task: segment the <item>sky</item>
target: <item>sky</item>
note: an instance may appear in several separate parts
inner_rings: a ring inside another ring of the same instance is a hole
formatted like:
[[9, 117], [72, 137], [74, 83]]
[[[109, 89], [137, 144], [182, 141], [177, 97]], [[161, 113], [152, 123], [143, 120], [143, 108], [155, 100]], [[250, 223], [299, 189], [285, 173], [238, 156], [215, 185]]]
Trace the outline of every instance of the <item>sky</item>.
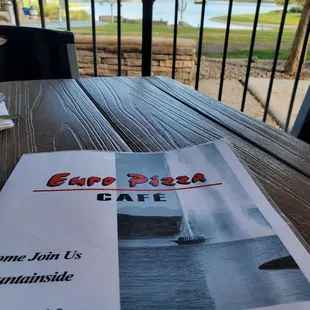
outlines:
[[[129, 188], [129, 186], [127, 174], [130, 173], [142, 174], [149, 178], [154, 175], [158, 175], [160, 178], [170, 176], [169, 170], [163, 153], [134, 153], [118, 153], [116, 159], [116, 170], [117, 188]], [[148, 207], [163, 207], [175, 210], [181, 210], [179, 202], [176, 193], [173, 191], [169, 192], [165, 192], [167, 202], [153, 202], [150, 198], [148, 202], [139, 202], [137, 203], [124, 201], [122, 202], [118, 202], [118, 209], [126, 206], [135, 207], [139, 207], [143, 208]], [[143, 189], [143, 188], [150, 189], [155, 189], [147, 183], [139, 185], [140, 186], [136, 188]], [[158, 189], [162, 188], [166, 188], [165, 186], [159, 185]], [[134, 199], [134, 194], [132, 196]]]

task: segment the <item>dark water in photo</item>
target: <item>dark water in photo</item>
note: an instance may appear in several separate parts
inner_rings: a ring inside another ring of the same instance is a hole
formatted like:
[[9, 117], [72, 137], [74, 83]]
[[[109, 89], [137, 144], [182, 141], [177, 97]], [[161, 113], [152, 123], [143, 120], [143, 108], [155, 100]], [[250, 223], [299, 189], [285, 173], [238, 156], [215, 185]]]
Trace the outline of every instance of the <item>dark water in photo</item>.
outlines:
[[167, 239], [156, 240], [155, 247], [151, 239], [141, 241], [127, 240], [120, 240], [120, 273], [122, 309], [159, 309], [216, 309], [235, 310], [268, 306], [285, 303], [310, 300], [310, 285], [300, 270], [259, 270], [258, 266], [267, 261], [288, 255], [288, 253], [277, 236], [270, 236], [255, 239], [232, 242], [184, 246], [168, 245]]

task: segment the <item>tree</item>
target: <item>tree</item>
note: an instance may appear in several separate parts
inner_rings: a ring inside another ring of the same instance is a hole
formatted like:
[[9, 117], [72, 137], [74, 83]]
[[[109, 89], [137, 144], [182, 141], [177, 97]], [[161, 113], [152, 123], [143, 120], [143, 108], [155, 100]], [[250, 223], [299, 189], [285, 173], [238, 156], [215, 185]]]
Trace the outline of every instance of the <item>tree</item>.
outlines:
[[[289, 56], [285, 66], [285, 72], [291, 75], [295, 75], [297, 71], [298, 65], [300, 60], [303, 43], [305, 39], [305, 36], [309, 20], [310, 14], [310, 0], [305, 0], [304, 6], [303, 9], [299, 23], [296, 31], [295, 36]], [[306, 57], [305, 58], [303, 61], [305, 61]]]

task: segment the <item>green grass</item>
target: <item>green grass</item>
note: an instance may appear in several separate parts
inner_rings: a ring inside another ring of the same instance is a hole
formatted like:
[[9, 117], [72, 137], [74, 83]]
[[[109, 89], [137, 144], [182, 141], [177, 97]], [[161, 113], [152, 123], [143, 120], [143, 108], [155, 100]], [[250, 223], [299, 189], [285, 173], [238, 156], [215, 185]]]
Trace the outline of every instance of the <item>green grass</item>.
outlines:
[[[225, 34], [225, 29], [205, 28], [204, 33], [203, 43], [208, 44], [223, 45]], [[245, 45], [249, 45], [252, 33], [250, 30], [231, 29], [229, 44]], [[257, 30], [256, 41], [256, 45], [267, 45], [274, 46], [278, 35], [278, 30]], [[178, 27], [178, 38], [186, 38], [193, 39], [198, 41], [199, 37], [199, 28], [193, 27]], [[142, 32], [142, 26], [139, 24], [121, 24], [122, 36], [141, 36]], [[173, 27], [167, 26], [161, 26], [153, 25], [153, 37], [173, 37]], [[97, 35], [116, 35], [117, 31], [117, 24], [109, 24], [96, 27]], [[295, 32], [295, 29], [285, 29], [283, 35], [282, 44], [287, 46], [292, 44]], [[91, 27], [80, 27], [72, 29], [75, 34], [91, 34]]]
[[[254, 55], [261, 59], [273, 59], [275, 46], [278, 34], [278, 30], [257, 30]], [[228, 53], [228, 58], [245, 59], [248, 57], [248, 49], [252, 34], [252, 30], [231, 29], [230, 33], [229, 44], [230, 48], [234, 48], [237, 50]], [[215, 50], [222, 50], [224, 43], [225, 33], [225, 29], [205, 28], [204, 33], [203, 44], [212, 48], [213, 45]], [[281, 50], [278, 58], [284, 60], [288, 58], [289, 50], [295, 35], [295, 29], [288, 29], [286, 28], [283, 33]], [[199, 36], [199, 28], [193, 27], [178, 27], [178, 38], [184, 38], [193, 39], [198, 42]], [[142, 28], [141, 24], [121, 24], [122, 36], [141, 36], [142, 32]], [[167, 26], [161, 26], [153, 25], [153, 37], [164, 37], [166, 38], [173, 37], [173, 27]], [[116, 35], [117, 31], [117, 25], [112, 23], [105, 25], [96, 27], [97, 35]], [[77, 34], [91, 35], [91, 27], [80, 27], [72, 29], [73, 32]], [[208, 57], [217, 58], [222, 58], [222, 52], [208, 52], [203, 54]], [[310, 55], [310, 50], [308, 54], [308, 60]]]
[[[274, 59], [274, 50], [255, 50], [252, 56], [256, 56], [260, 59], [265, 59], [263, 60], [270, 59]], [[241, 50], [237, 51], [229, 52], [228, 51], [227, 58], [232, 59], [247, 59], [249, 54], [249, 50]], [[287, 60], [289, 55], [289, 50], [287, 49], [282, 49], [284, 50], [280, 50], [278, 58], [280, 60]], [[202, 54], [205, 56], [209, 58], [222, 58], [223, 54], [221, 53], [217, 53], [207, 52]], [[307, 58], [309, 61], [310, 57], [310, 51], [308, 51]]]
[[[257, 21], [261, 24], [275, 24], [279, 25], [281, 20], [282, 13], [264, 13], [259, 15], [259, 21]], [[254, 18], [254, 14], [247, 14], [243, 15], [232, 15], [232, 22], [253, 23]], [[288, 25], [292, 25], [297, 26], [301, 16], [301, 14], [295, 13], [288, 13], [286, 17], [285, 24]], [[216, 20], [226, 21], [227, 20], [227, 16], [219, 16], [214, 18]]]

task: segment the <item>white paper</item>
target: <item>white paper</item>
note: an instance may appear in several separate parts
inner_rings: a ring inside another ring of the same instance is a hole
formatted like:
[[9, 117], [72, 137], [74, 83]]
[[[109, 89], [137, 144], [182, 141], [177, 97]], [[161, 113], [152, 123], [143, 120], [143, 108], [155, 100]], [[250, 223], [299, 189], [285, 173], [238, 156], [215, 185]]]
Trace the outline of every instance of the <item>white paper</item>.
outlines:
[[[0, 194], [0, 309], [19, 310], [53, 310], [120, 309], [131, 309], [197, 309], [220, 310], [269, 309], [307, 309], [310, 301], [310, 280], [309, 254], [288, 224], [275, 210], [224, 140], [212, 143], [158, 153], [120, 153], [84, 151], [44, 153], [23, 156]], [[39, 275], [54, 275], [56, 271], [66, 280], [69, 275], [74, 275], [67, 281], [30, 283], [13, 279], [15, 284], [5, 283], [12, 277]], [[270, 268], [269, 264], [292, 255], [299, 268], [283, 265]], [[64, 260], [66, 251], [76, 251], [77, 259]], [[7, 256], [16, 256], [22, 261], [4, 262]], [[45, 253], [42, 260], [27, 261], [33, 257], [40, 258], [34, 253]], [[53, 254], [60, 255], [55, 260]]]
[[[238, 310], [276, 306], [280, 309], [296, 310], [295, 304], [310, 302], [309, 265], [309, 254], [285, 221], [274, 209], [224, 140], [212, 143], [161, 153], [133, 154], [127, 153], [118, 154], [116, 160], [118, 187], [124, 189], [128, 188], [128, 178], [124, 177], [128, 172], [141, 174], [149, 179], [144, 183], [136, 186], [137, 191], [130, 194], [134, 201], [137, 194], [142, 194], [146, 202], [136, 202], [118, 201], [119, 225], [120, 269], [121, 293], [122, 307], [126, 309], [148, 309], [183, 309]], [[292, 269], [285, 264], [267, 269], [266, 264], [287, 257], [291, 254], [301, 269]], [[196, 173], [202, 174], [206, 179], [195, 182]], [[153, 194], [160, 193], [162, 201], [154, 201]], [[202, 234], [207, 239], [203, 242], [199, 238]]]
[[[33, 193], [35, 189], [49, 189], [46, 185], [51, 176], [57, 173], [68, 172], [75, 176], [98, 175], [115, 175], [114, 154], [109, 154], [109, 159], [105, 160], [104, 154], [99, 152], [61, 152], [23, 156], [13, 173], [0, 194], [0, 284], [3, 277], [12, 277], [40, 275], [52, 275], [56, 272], [62, 275], [65, 271], [73, 276], [70, 281], [22, 284], [6, 284], [0, 285], [0, 301], [1, 309], [20, 310], [44, 310], [48, 309], [79, 310], [92, 309], [96, 310], [109, 309], [120, 309], [119, 292], [116, 205], [115, 201], [106, 202], [104, 206], [96, 200], [96, 195], [92, 192], [47, 192]], [[58, 259], [28, 261], [32, 259], [38, 251], [49, 258], [49, 254], [59, 254]], [[20, 262], [1, 262], [3, 256], [27, 256]], [[74, 259], [65, 259], [66, 252], [71, 250], [69, 257], [75, 253]]]
[[[0, 131], [6, 129], [8, 129], [14, 127], [14, 122], [11, 120], [0, 120]], [[4, 102], [1, 102], [0, 105], [0, 115], [8, 115], [8, 112]]]

